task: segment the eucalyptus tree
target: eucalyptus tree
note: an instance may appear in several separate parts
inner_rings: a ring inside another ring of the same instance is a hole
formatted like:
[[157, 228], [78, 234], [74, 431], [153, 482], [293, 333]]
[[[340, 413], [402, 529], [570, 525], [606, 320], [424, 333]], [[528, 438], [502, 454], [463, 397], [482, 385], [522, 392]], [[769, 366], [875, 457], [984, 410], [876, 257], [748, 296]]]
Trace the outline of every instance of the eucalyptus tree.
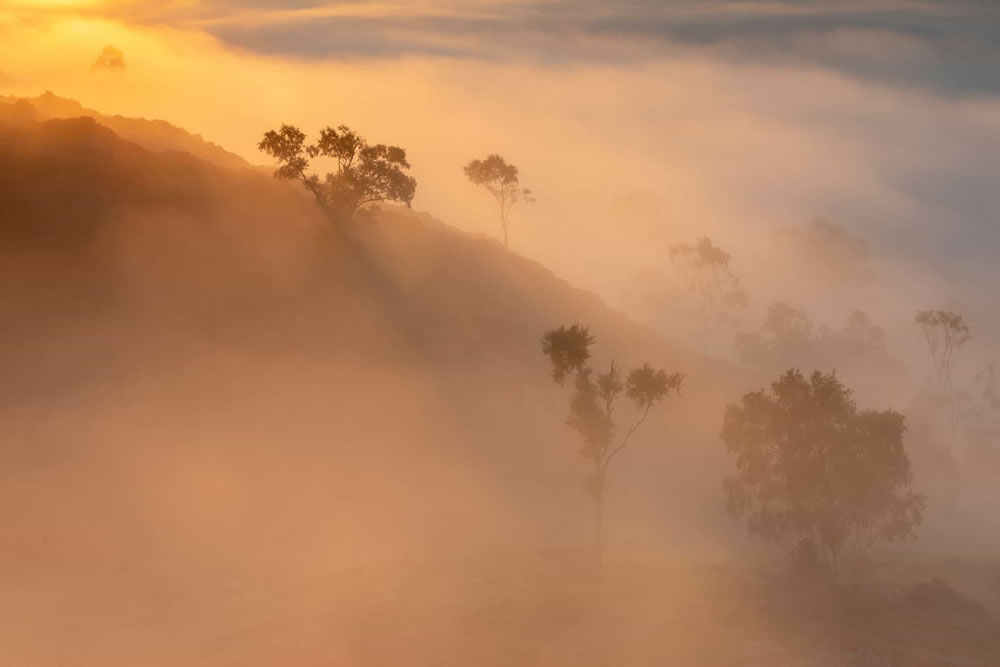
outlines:
[[471, 160], [463, 169], [468, 179], [474, 184], [485, 188], [497, 202], [505, 247], [509, 247], [509, 225], [511, 208], [520, 201], [534, 202], [531, 190], [520, 186], [518, 168], [497, 154], [490, 154], [484, 159]]
[[[547, 331], [542, 338], [542, 351], [550, 360], [553, 380], [562, 387], [569, 378], [573, 383], [567, 424], [581, 439], [580, 455], [590, 462], [592, 469], [584, 485], [593, 502], [594, 513], [593, 536], [594, 550], [599, 562], [603, 547], [603, 522], [610, 466], [617, 456], [632, 442], [632, 438], [646, 420], [652, 408], [672, 394], [679, 393], [684, 379], [680, 373], [668, 373], [644, 363], [625, 374], [613, 360], [606, 372], [597, 372], [588, 365], [591, 355], [590, 349], [595, 340], [587, 327], [575, 324]], [[623, 393], [634, 406], [634, 415], [625, 428], [620, 430], [616, 408]]]

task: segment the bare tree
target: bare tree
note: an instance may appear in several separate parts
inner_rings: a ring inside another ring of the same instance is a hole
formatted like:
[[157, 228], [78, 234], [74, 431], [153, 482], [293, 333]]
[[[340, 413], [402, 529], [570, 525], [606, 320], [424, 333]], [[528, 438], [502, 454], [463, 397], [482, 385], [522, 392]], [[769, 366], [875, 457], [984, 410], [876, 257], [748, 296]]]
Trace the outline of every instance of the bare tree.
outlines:
[[[593, 470], [585, 485], [594, 502], [594, 552], [600, 563], [603, 541], [603, 522], [609, 466], [616, 456], [627, 447], [636, 431], [646, 420], [652, 407], [674, 392], [679, 393], [683, 380], [682, 374], [653, 369], [647, 362], [633, 370], [623, 379], [620, 368], [612, 360], [608, 372], [596, 374], [587, 364], [590, 358], [590, 347], [595, 341], [588, 328], [574, 324], [547, 331], [542, 338], [542, 351], [551, 360], [553, 380], [562, 387], [567, 377], [574, 377], [574, 386], [567, 423], [582, 439], [581, 455], [593, 464]], [[622, 435], [618, 436], [615, 415], [616, 402], [623, 392], [633, 403], [638, 413]]]
[[[277, 160], [280, 165], [274, 174], [276, 178], [300, 182], [315, 198], [318, 205], [335, 224], [348, 224], [360, 208], [384, 201], [398, 201], [410, 206], [416, 190], [416, 180], [404, 172], [410, 168], [404, 148], [380, 144], [371, 145], [345, 125], [324, 128], [317, 143], [308, 145], [304, 142], [307, 136], [294, 126], [282, 125], [279, 131], [268, 131], [257, 147]], [[322, 181], [317, 174], [309, 172], [310, 161], [318, 157], [331, 158], [336, 161], [336, 170], [326, 174]]]
[[473, 184], [484, 187], [493, 195], [499, 207], [501, 223], [505, 247], [509, 247], [509, 216], [510, 210], [518, 201], [523, 200], [530, 202], [534, 201], [531, 191], [520, 186], [518, 168], [512, 164], [507, 163], [505, 159], [497, 154], [490, 154], [483, 160], [473, 160], [464, 167], [465, 174]]

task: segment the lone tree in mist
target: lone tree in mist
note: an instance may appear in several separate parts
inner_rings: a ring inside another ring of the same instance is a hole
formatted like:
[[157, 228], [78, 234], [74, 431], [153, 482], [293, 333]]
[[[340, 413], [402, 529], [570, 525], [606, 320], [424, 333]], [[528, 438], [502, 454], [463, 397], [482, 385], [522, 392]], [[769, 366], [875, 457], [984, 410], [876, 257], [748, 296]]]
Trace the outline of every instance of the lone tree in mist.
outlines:
[[[259, 149], [277, 160], [280, 165], [274, 174], [276, 178], [301, 182], [314, 196], [318, 204], [331, 221], [339, 225], [349, 223], [359, 209], [367, 205], [387, 201], [403, 202], [409, 207], [415, 194], [416, 180], [405, 172], [410, 168], [404, 148], [380, 144], [370, 145], [347, 126], [323, 129], [316, 143], [306, 145], [306, 135], [294, 126], [282, 125], [279, 131], [268, 131], [258, 145]], [[310, 162], [317, 158], [327, 158], [335, 161], [336, 170], [326, 174], [323, 179], [310, 171]]]
[[960, 397], [955, 391], [953, 383], [953, 370], [964, 347], [971, 339], [971, 332], [961, 315], [946, 310], [925, 310], [916, 312], [915, 321], [924, 335], [935, 371], [935, 387], [947, 410], [949, 433], [953, 439], [961, 413]]
[[737, 475], [724, 479], [728, 513], [736, 519], [746, 519], [751, 534], [786, 546], [799, 564], [837, 571], [843, 558], [860, 556], [878, 542], [915, 538], [927, 497], [911, 492], [911, 465], [903, 445], [904, 417], [895, 411], [857, 410], [850, 391], [834, 375], [816, 371], [807, 379], [797, 370], [790, 370], [773, 382], [770, 389], [744, 394], [740, 403], [726, 408], [721, 435], [724, 445], [736, 458]]
[[493, 196], [497, 202], [499, 209], [505, 247], [509, 247], [509, 217], [510, 209], [520, 200], [534, 202], [531, 191], [520, 186], [519, 181], [518, 168], [506, 162], [504, 158], [497, 154], [489, 154], [485, 160], [473, 160], [464, 167], [465, 174], [473, 184], [486, 188]]
[[[647, 418], [651, 408], [674, 392], [679, 393], [684, 378], [681, 374], [654, 369], [647, 363], [633, 370], [623, 379], [621, 371], [613, 361], [606, 373], [596, 373], [587, 365], [590, 358], [590, 347], [595, 341], [588, 328], [575, 324], [547, 331], [542, 338], [542, 350], [551, 362], [553, 380], [562, 387], [568, 377], [573, 380], [573, 388], [567, 425], [579, 435], [581, 442], [580, 454], [592, 463], [593, 469], [584, 486], [594, 501], [594, 549], [599, 559], [602, 549], [602, 534], [608, 470], [612, 461], [629, 443], [632, 436]], [[615, 415], [616, 402], [624, 392], [634, 405], [638, 413], [627, 429], [619, 436]]]
[[706, 237], [702, 237], [693, 244], [681, 243], [670, 247], [670, 258], [678, 273], [683, 284], [690, 294], [700, 329], [699, 335], [705, 335], [724, 322], [733, 320], [733, 310], [747, 306], [748, 297], [731, 269], [731, 255]]
[[987, 362], [975, 376], [976, 384], [975, 397], [969, 413], [969, 420], [967, 432], [969, 457], [976, 470], [1000, 472], [1000, 397], [1000, 374], [994, 364]]
[[960, 315], [950, 311], [938, 310], [922, 310], [915, 315], [915, 322], [920, 328], [925, 338], [935, 371], [936, 385], [939, 390], [947, 393], [951, 391], [953, 369], [963, 348], [971, 339], [971, 331]]

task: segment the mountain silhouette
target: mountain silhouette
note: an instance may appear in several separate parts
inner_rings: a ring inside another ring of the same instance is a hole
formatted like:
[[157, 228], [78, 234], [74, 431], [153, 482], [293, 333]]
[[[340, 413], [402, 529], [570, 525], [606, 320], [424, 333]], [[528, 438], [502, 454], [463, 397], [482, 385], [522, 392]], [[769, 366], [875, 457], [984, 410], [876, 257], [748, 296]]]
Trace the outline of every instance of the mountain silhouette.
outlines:
[[41, 95], [33, 97], [0, 96], [0, 104], [13, 104], [17, 102], [25, 102], [33, 108], [38, 120], [86, 117], [92, 118], [121, 137], [156, 152], [171, 151], [182, 151], [216, 165], [233, 169], [252, 168], [251, 164], [239, 156], [196, 134], [192, 134], [163, 120], [151, 120], [114, 115], [107, 115], [86, 107], [74, 100], [57, 96], [49, 90]]

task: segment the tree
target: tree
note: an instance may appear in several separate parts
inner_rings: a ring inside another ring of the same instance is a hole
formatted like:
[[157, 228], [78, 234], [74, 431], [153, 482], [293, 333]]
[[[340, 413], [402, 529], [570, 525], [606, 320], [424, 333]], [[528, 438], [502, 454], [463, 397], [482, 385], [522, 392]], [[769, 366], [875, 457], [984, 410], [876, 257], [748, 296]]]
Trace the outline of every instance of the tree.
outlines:
[[[280, 165], [273, 175], [280, 179], [298, 181], [315, 197], [317, 203], [331, 221], [339, 225], [348, 224], [358, 210], [368, 205], [386, 201], [398, 201], [410, 206], [416, 190], [416, 180], [404, 172], [410, 168], [404, 148], [380, 144], [370, 145], [347, 126], [322, 129], [318, 142], [306, 145], [306, 135], [294, 126], [282, 125], [279, 131], [268, 131], [258, 145], [259, 149], [277, 160]], [[336, 160], [336, 170], [325, 175], [324, 179], [309, 171], [311, 161], [320, 157]]]
[[732, 313], [737, 308], [744, 308], [749, 298], [731, 269], [731, 255], [715, 244], [707, 237], [702, 237], [693, 244], [680, 243], [670, 247], [670, 257], [693, 301], [695, 315], [699, 325], [699, 336], [704, 336], [720, 324], [734, 319]]
[[485, 160], [473, 160], [464, 167], [464, 171], [469, 180], [475, 185], [485, 187], [495, 198], [499, 207], [501, 223], [505, 247], [509, 247], [509, 210], [520, 200], [534, 202], [531, 191], [520, 186], [518, 168], [506, 162], [504, 158], [497, 154], [489, 154]]
[[947, 413], [949, 438], [954, 439], [955, 432], [962, 413], [962, 396], [954, 390], [953, 372], [958, 359], [964, 347], [971, 339], [971, 332], [961, 315], [946, 310], [923, 310], [916, 313], [915, 322], [922, 330], [935, 371], [935, 387]]
[[762, 328], [765, 335], [746, 333], [740, 334], [735, 341], [741, 360], [768, 373], [776, 373], [790, 365], [835, 368], [845, 372], [852, 379], [863, 383], [863, 389], [875, 386], [884, 391], [901, 383], [903, 378], [903, 364], [890, 352], [885, 331], [871, 320], [868, 314], [862, 311], [853, 311], [842, 328], [834, 330], [815, 326], [806, 313], [783, 302], [776, 302], [769, 307]]
[[111, 45], [106, 45], [97, 57], [96, 61], [92, 64], [91, 69], [92, 72], [103, 69], [113, 71], [121, 71], [126, 69], [126, 66], [123, 51]]
[[762, 328], [767, 337], [751, 333], [742, 333], [737, 336], [736, 347], [741, 359], [748, 363], [770, 370], [777, 365], [783, 366], [791, 361], [795, 363], [806, 363], [815, 357], [817, 352], [817, 339], [814, 335], [814, 325], [806, 313], [784, 302], [778, 301], [769, 306]]
[[[637, 430], [646, 420], [651, 408], [675, 392], [679, 393], [683, 380], [683, 375], [654, 369], [647, 363], [629, 372], [624, 381], [620, 369], [613, 360], [607, 373], [596, 373], [587, 364], [590, 358], [590, 347], [595, 341], [588, 328], [575, 324], [547, 331], [542, 338], [542, 350], [551, 362], [553, 380], [562, 387], [568, 377], [572, 377], [574, 385], [567, 424], [581, 439], [580, 454], [592, 464], [593, 470], [584, 485], [594, 502], [594, 549], [599, 562], [602, 549], [603, 517], [606, 497], [608, 469], [613, 459], [626, 447]], [[616, 402], [623, 392], [635, 406], [637, 414], [622, 436], [618, 437], [615, 415]]]
[[949, 394], [952, 389], [952, 373], [956, 362], [965, 344], [971, 340], [971, 331], [960, 315], [950, 311], [938, 310], [924, 310], [916, 313], [915, 322], [923, 332], [935, 370], [936, 385], [939, 390]]
[[976, 388], [969, 415], [967, 431], [969, 459], [977, 472], [995, 473], [1000, 470], [1000, 405], [1000, 374], [994, 364], [987, 362], [976, 375]]
[[814, 372], [808, 380], [797, 370], [789, 370], [771, 385], [770, 391], [761, 390], [744, 395], [740, 403], [726, 408], [721, 435], [724, 445], [736, 458], [737, 475], [724, 479], [728, 513], [739, 520], [745, 517], [751, 534], [791, 547], [791, 554], [816, 553], [823, 564], [837, 571], [842, 557], [861, 555], [877, 542], [915, 538], [927, 497], [911, 492], [911, 464], [903, 445], [904, 417], [895, 411], [857, 410], [849, 390], [831, 373]]

